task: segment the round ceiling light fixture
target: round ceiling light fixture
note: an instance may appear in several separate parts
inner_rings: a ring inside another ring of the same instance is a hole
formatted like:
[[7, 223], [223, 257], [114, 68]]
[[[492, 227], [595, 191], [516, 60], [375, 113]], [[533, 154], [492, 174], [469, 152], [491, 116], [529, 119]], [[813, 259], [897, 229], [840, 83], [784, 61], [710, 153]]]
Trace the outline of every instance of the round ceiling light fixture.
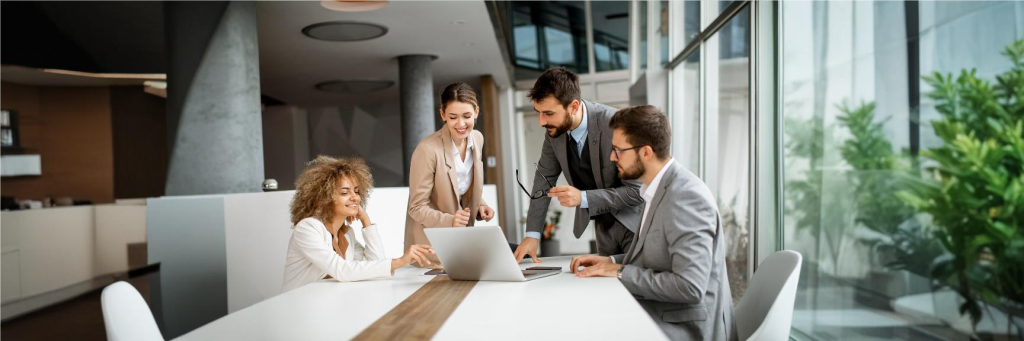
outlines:
[[384, 90], [394, 86], [395, 82], [386, 80], [357, 79], [351, 80], [337, 80], [322, 82], [315, 85], [315, 88], [321, 91], [336, 94], [364, 94]]
[[384, 7], [388, 5], [388, 1], [384, 0], [372, 0], [370, 1], [321, 1], [322, 6], [330, 10], [344, 12], [362, 12], [376, 10]]
[[310, 25], [302, 29], [302, 33], [309, 37], [320, 40], [340, 42], [352, 42], [370, 40], [383, 36], [388, 32], [388, 28], [379, 24], [350, 21], [330, 21]]

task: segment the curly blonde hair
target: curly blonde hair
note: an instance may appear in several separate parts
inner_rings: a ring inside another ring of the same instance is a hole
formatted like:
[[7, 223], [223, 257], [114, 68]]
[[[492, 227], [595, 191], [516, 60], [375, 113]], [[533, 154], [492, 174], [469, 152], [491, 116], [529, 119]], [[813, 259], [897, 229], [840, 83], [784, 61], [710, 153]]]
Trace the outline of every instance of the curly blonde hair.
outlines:
[[[298, 224], [302, 219], [313, 217], [328, 225], [334, 218], [333, 196], [336, 190], [337, 180], [347, 176], [359, 190], [360, 206], [365, 208], [373, 187], [373, 180], [369, 168], [362, 158], [335, 158], [321, 155], [307, 164], [306, 168], [295, 183], [296, 189], [290, 208], [292, 225]], [[348, 243], [345, 237], [341, 237], [349, 231], [346, 223], [339, 234], [340, 249], [342, 258]]]

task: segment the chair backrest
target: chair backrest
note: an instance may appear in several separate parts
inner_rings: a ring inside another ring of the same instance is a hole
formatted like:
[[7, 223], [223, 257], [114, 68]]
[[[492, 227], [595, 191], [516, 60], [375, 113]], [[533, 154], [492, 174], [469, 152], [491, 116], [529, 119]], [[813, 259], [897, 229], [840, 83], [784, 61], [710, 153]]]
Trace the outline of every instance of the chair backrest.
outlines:
[[133, 286], [123, 281], [119, 281], [104, 288], [101, 297], [102, 308], [108, 340], [114, 341], [127, 340], [141, 340], [145, 341], [154, 340], [164, 340], [151, 311], [143, 298]]
[[802, 260], [800, 253], [788, 250], [784, 250], [775, 253], [766, 258], [756, 270], [753, 278], [747, 290], [737, 306], [735, 315], [739, 340], [785, 340], [789, 338], [796, 292]]

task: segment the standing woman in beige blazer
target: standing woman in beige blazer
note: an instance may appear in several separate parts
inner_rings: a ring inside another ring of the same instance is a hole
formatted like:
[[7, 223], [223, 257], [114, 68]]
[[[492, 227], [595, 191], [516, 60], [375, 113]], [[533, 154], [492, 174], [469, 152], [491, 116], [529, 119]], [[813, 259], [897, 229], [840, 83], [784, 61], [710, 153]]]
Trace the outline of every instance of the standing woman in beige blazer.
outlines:
[[[491, 220], [495, 213], [482, 198], [483, 172], [481, 158], [484, 136], [478, 131], [473, 129], [479, 110], [476, 94], [470, 86], [464, 83], [454, 83], [445, 87], [441, 94], [441, 105], [439, 112], [446, 125], [422, 140], [413, 153], [410, 165], [408, 216], [406, 224], [405, 245], [430, 245], [423, 229], [431, 227], [459, 227], [472, 226], [476, 220]], [[435, 255], [427, 255], [435, 265], [439, 263]]]

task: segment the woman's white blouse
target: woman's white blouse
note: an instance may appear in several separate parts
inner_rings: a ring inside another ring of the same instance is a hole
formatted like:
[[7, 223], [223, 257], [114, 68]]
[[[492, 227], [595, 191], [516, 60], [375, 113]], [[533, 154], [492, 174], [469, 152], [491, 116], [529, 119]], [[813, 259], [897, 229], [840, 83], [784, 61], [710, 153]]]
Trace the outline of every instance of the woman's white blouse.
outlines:
[[348, 282], [385, 277], [391, 277], [391, 260], [384, 257], [384, 248], [375, 224], [361, 229], [366, 246], [360, 245], [355, 237], [356, 229], [351, 227], [344, 237], [349, 241], [345, 259], [336, 253], [332, 246], [332, 236], [323, 223], [317, 219], [312, 217], [303, 219], [294, 227], [287, 251], [283, 288], [282, 292], [286, 292], [310, 283], [316, 282], [330, 275], [334, 281]]
[[453, 139], [452, 143], [453, 147], [452, 149], [454, 157], [457, 182], [457, 193], [460, 198], [468, 191], [472, 180], [472, 173], [474, 162], [474, 146], [472, 137], [467, 137], [467, 144], [466, 155], [463, 159]]

